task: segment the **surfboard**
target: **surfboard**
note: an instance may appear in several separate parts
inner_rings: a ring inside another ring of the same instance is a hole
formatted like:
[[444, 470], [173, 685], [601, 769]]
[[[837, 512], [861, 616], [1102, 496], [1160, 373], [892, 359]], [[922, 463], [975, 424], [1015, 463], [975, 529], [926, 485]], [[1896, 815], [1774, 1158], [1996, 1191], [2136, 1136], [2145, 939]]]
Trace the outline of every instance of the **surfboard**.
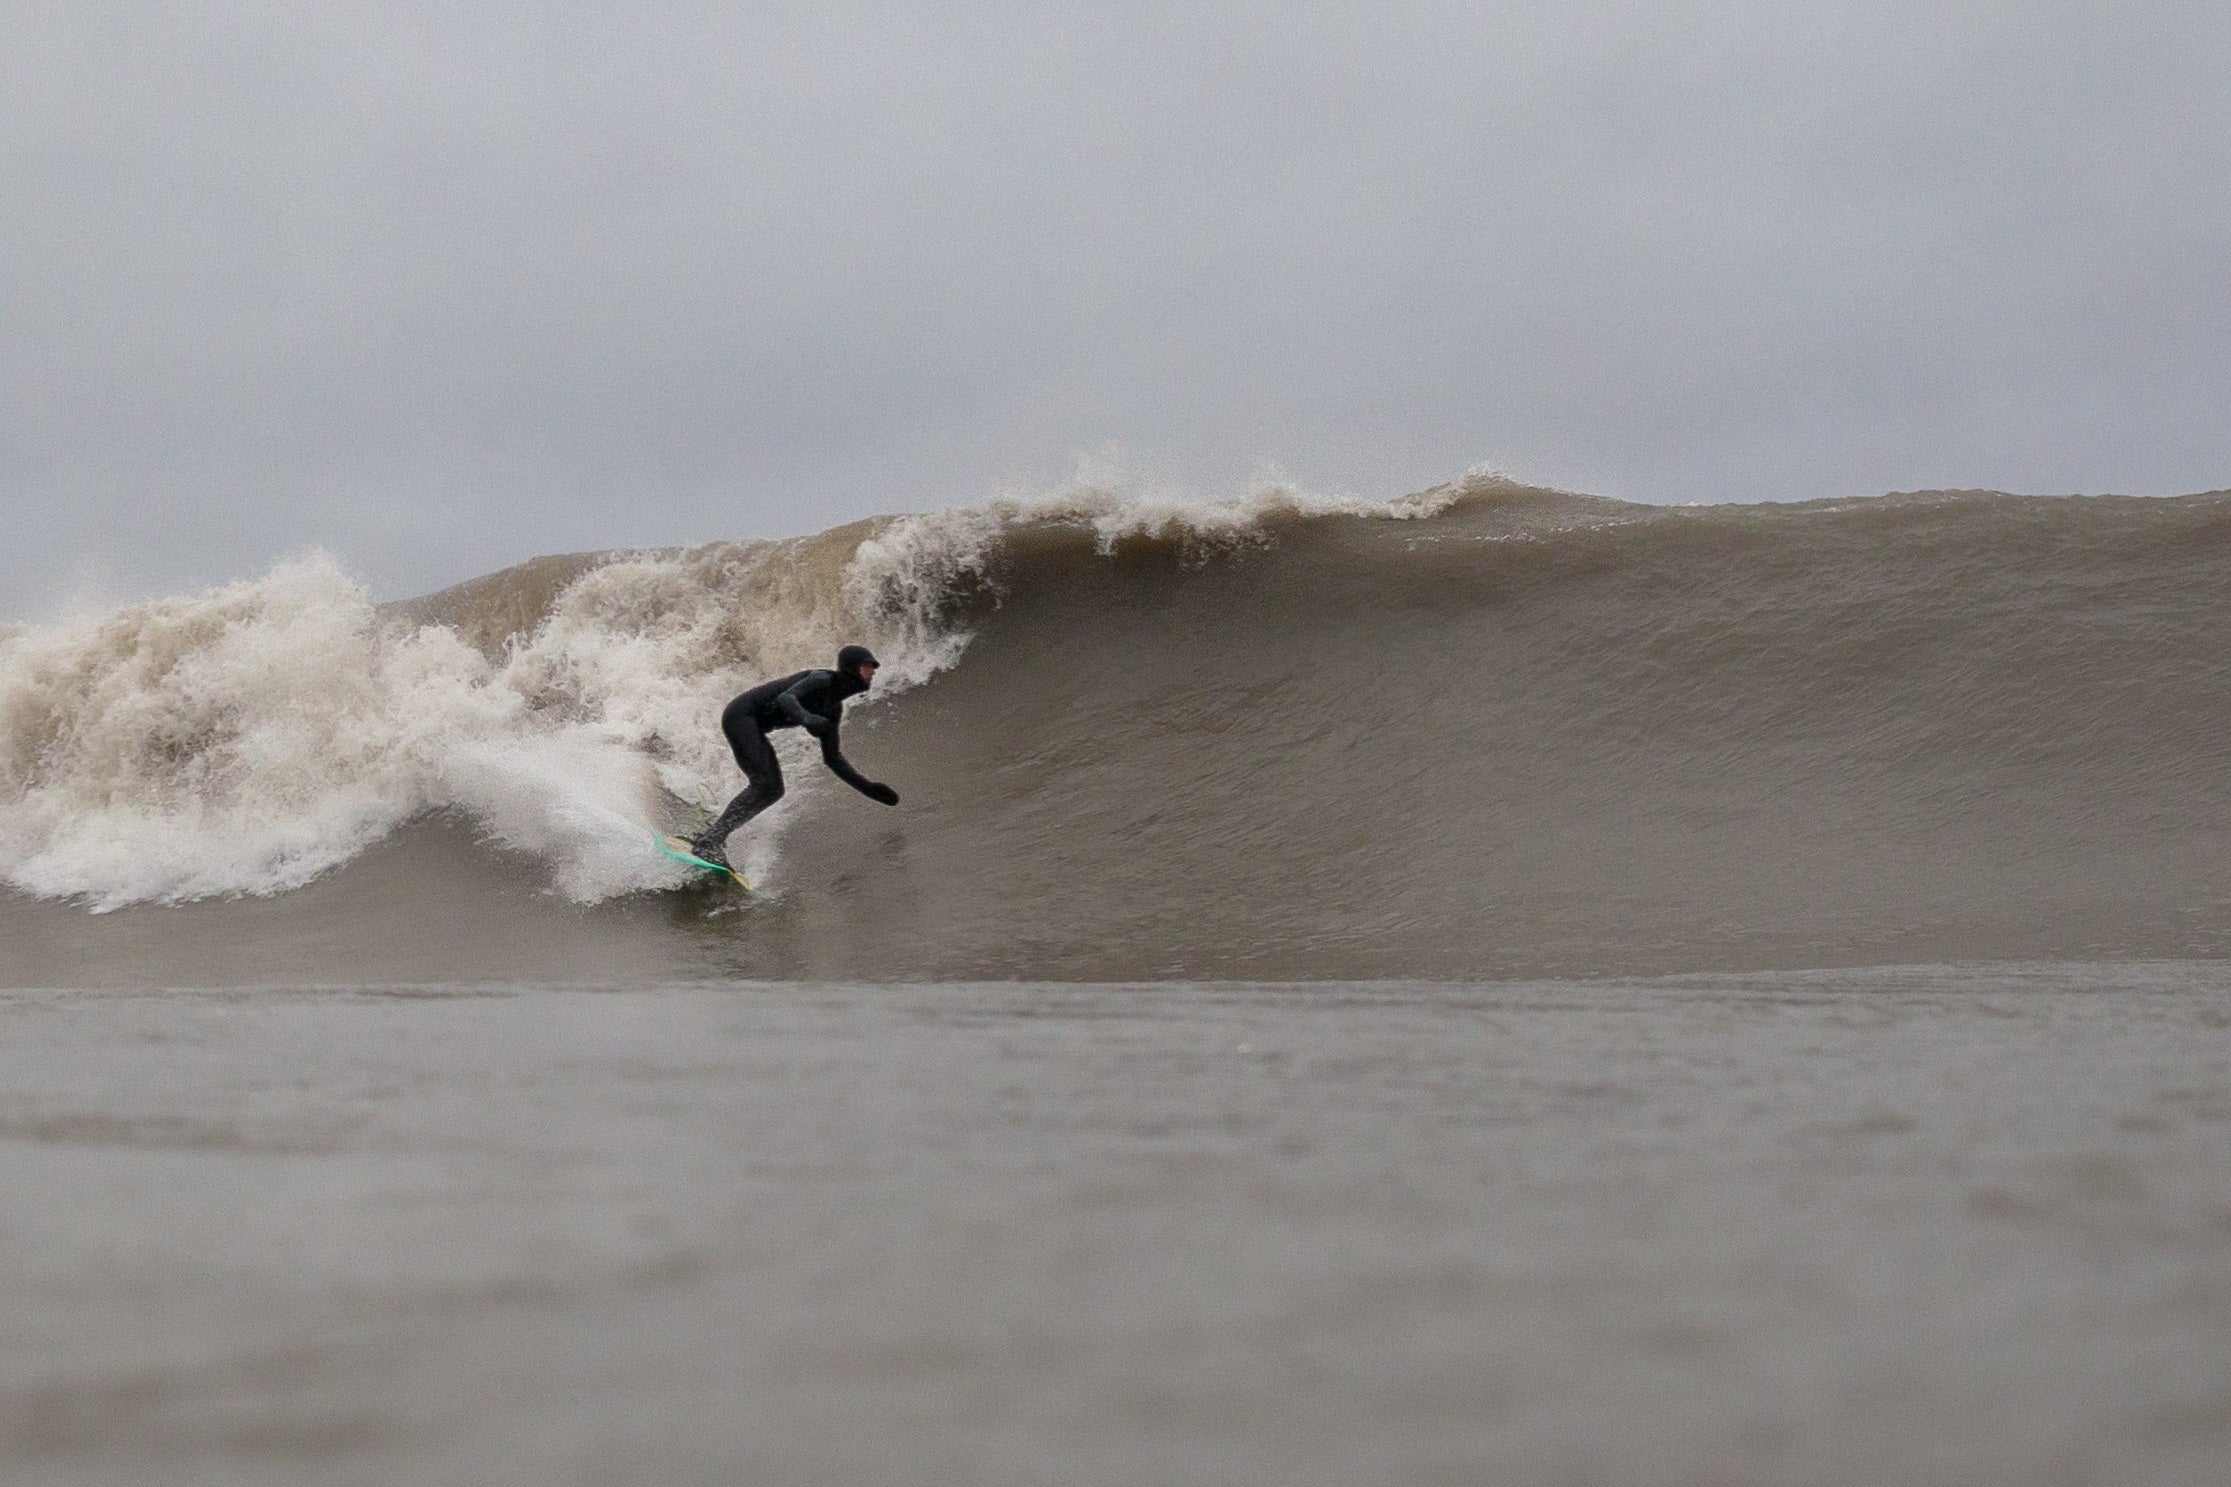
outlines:
[[695, 856], [688, 850], [691, 844], [687, 839], [674, 835], [666, 835], [655, 839], [661, 851], [672, 858], [708, 874], [718, 884], [742, 888], [748, 891], [749, 885], [733, 871]]

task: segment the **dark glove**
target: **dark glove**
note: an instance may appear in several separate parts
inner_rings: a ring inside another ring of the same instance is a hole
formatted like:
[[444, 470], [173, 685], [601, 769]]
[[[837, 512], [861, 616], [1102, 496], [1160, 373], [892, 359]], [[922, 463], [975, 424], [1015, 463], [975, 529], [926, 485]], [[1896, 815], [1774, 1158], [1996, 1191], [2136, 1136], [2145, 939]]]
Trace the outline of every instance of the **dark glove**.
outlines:
[[827, 738], [830, 726], [828, 719], [818, 714], [807, 713], [801, 725], [807, 733], [816, 738]]
[[862, 792], [870, 798], [887, 806], [896, 806], [899, 802], [898, 792], [887, 784], [879, 783], [872, 783]]

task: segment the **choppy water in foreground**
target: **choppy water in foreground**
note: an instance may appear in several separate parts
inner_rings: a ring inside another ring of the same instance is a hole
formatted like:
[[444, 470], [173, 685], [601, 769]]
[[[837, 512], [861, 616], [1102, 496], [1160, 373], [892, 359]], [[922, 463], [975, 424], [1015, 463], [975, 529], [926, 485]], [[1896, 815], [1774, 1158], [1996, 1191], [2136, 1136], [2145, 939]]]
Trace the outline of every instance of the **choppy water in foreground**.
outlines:
[[0, 1476], [12, 1483], [1851, 1483], [2223, 1483], [2231, 1455], [2231, 966], [2158, 963], [1796, 973], [1623, 982], [887, 986], [800, 984], [0, 992]]

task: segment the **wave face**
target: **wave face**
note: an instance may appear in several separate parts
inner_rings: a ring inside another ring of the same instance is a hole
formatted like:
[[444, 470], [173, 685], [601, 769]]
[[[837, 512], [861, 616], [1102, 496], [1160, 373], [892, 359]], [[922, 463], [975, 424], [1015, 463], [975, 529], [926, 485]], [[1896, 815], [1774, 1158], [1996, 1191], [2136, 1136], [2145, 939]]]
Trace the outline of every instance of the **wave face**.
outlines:
[[[2231, 916], [2229, 497], [2044, 499], [1961, 492], [1775, 507], [1652, 508], [1474, 480], [1382, 507], [1272, 493], [1231, 505], [1164, 505], [1097, 494], [858, 524], [802, 540], [545, 559], [385, 610], [321, 557], [204, 594], [0, 636], [0, 919], [22, 980], [700, 975], [1095, 978], [1464, 976], [1981, 958], [2220, 953]], [[760, 896], [743, 905], [687, 892], [645, 839], [715, 806], [740, 784], [714, 722], [732, 693], [862, 638], [889, 662], [846, 747], [907, 797], [896, 813], [859, 801], [788, 742], [793, 795], [746, 835]]]

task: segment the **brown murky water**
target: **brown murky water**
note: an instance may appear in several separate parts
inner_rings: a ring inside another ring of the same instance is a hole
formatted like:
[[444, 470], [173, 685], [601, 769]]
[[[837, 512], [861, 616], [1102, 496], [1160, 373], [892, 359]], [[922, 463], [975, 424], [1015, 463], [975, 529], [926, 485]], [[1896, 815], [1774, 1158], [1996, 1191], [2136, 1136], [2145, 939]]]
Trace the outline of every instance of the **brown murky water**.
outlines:
[[0, 1475], [12, 1483], [1823, 1483], [2220, 1483], [2231, 1478], [2231, 971], [2212, 963], [1808, 972], [1627, 982], [1071, 985], [728, 984], [6, 992], [0, 1005]]

